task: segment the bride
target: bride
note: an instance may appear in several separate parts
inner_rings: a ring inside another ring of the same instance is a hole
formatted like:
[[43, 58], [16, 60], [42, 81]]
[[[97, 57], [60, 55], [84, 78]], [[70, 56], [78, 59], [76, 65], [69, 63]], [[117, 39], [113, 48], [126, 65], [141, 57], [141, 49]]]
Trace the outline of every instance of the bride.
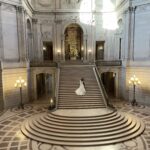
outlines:
[[84, 85], [84, 79], [82, 77], [80, 80], [80, 85], [78, 89], [76, 89], [75, 93], [78, 95], [85, 95], [86, 93], [86, 91]]

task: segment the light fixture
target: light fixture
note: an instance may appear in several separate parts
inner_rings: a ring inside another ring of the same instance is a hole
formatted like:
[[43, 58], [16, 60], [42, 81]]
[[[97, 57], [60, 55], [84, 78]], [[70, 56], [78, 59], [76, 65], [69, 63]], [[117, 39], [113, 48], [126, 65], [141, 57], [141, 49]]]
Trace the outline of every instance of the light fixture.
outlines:
[[115, 78], [116, 77], [116, 73], [113, 73], [113, 77]]
[[98, 49], [101, 50], [103, 49], [103, 46], [99, 46]]
[[82, 52], [84, 49], [82, 45], [81, 50]]
[[88, 51], [90, 54], [92, 52], [90, 48]]
[[59, 50], [57, 50], [57, 52], [59, 55], [61, 51]]
[[136, 85], [137, 85], [141, 84], [140, 80], [134, 75], [130, 78], [129, 83], [130, 84], [134, 85], [133, 86], [133, 99], [131, 103], [133, 107], [135, 104], [137, 107], [137, 103], [135, 97], [135, 91]]
[[24, 109], [24, 105], [22, 101], [22, 88], [27, 86], [27, 84], [24, 79], [21, 78], [23, 77], [19, 77], [19, 79], [17, 79], [14, 85], [15, 88], [19, 88], [20, 92], [20, 103], [18, 107], [19, 108], [20, 108]]
[[61, 50], [58, 49], [57, 52], [57, 56], [59, 62], [61, 58]]
[[54, 108], [55, 104], [53, 98], [51, 98], [50, 101], [50, 105], [48, 109], [51, 110]]
[[45, 46], [43, 46], [43, 51], [46, 51], [47, 50]]

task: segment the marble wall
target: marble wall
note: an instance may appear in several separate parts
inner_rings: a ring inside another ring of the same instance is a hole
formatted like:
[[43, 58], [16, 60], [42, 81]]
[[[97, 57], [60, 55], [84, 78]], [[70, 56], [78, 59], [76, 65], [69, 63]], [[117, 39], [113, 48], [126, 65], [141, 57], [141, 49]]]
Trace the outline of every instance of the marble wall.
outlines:
[[[27, 70], [22, 68], [15, 68], [13, 69], [4, 69], [2, 73], [3, 79], [3, 94], [4, 108], [6, 108], [18, 105], [20, 104], [20, 92], [19, 88], [15, 88], [14, 85], [16, 81], [19, 77], [21, 77], [26, 81], [28, 81], [27, 76]], [[22, 93], [23, 99], [23, 103], [27, 103], [28, 101], [28, 92], [27, 87], [23, 87]]]
[[2, 27], [3, 43], [3, 56], [4, 54], [3, 59], [6, 60], [13, 60], [17, 61], [19, 59], [18, 42], [17, 24], [16, 15], [16, 8], [14, 6], [8, 5], [2, 5], [1, 8], [1, 17], [2, 23], [1, 21]]
[[[83, 41], [84, 61], [88, 61], [95, 60], [95, 49], [96, 41], [105, 41], [104, 54], [104, 60], [108, 61], [121, 59], [123, 63], [122, 67], [104, 67], [100, 69], [103, 72], [110, 70], [118, 74], [117, 79], [119, 80], [117, 83], [117, 96], [128, 100], [132, 98], [132, 90], [128, 85], [128, 80], [132, 74], [136, 73], [142, 81], [141, 89], [137, 89], [138, 101], [148, 104], [148, 99], [150, 96], [150, 91], [148, 83], [146, 80], [149, 81], [148, 76], [149, 74], [148, 67], [150, 67], [150, 28], [149, 23], [150, 17], [150, 0], [134, 0], [131, 2], [128, 0], [107, 0], [107, 4], [105, 0], [88, 0], [77, 0], [79, 1], [71, 0], [23, 0], [21, 5], [20, 0], [7, 0], [4, 4], [4, 0], [0, 0], [1, 3], [0, 8], [0, 58], [3, 64], [8, 66], [2, 69], [2, 75], [4, 99], [5, 107], [10, 106], [19, 102], [19, 98], [12, 102], [12, 97], [17, 92], [13, 89], [13, 81], [8, 83], [11, 73], [13, 73], [13, 79], [17, 78], [17, 72], [15, 75], [15, 68], [21, 69], [20, 73], [28, 80], [32, 81], [31, 90], [35, 94], [31, 95], [31, 99], [36, 99], [35, 83], [35, 77], [38, 72], [45, 72], [48, 68], [39, 68], [33, 69], [26, 65], [22, 67], [21, 63], [29, 64], [31, 62], [43, 62], [43, 41], [48, 41], [53, 43], [53, 55], [54, 61], [65, 61], [65, 48], [64, 44], [65, 36], [65, 29], [72, 23], [76, 23], [83, 29]], [[31, 28], [29, 33], [27, 22], [30, 22]], [[114, 21], [119, 27], [112, 29], [109, 28], [115, 26]], [[112, 20], [113, 17], [117, 20]], [[107, 28], [104, 25], [106, 22]], [[119, 51], [121, 46], [121, 52]], [[143, 78], [141, 75], [143, 72]], [[9, 90], [11, 94], [9, 95]]]

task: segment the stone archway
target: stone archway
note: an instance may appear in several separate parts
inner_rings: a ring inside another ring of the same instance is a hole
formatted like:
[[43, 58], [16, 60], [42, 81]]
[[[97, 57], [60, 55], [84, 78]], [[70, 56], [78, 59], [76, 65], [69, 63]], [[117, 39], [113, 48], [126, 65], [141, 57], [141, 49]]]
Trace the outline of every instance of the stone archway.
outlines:
[[77, 24], [75, 23], [71, 23], [73, 24], [68, 25], [65, 30], [65, 39], [64, 43], [65, 51], [65, 60], [79, 60], [83, 59], [84, 52], [83, 51], [83, 31], [81, 27]]

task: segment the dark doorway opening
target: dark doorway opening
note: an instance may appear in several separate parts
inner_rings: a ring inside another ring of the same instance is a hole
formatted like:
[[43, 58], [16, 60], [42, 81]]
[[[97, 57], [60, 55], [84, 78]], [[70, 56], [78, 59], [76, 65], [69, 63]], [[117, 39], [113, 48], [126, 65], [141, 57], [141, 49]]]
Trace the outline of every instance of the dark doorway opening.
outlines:
[[96, 41], [96, 60], [103, 60], [104, 58], [104, 45], [105, 41]]
[[43, 44], [43, 57], [44, 61], [53, 61], [53, 43], [51, 42], [44, 41]]
[[113, 98], [116, 97], [116, 93], [115, 80], [116, 74], [112, 72], [104, 72], [106, 73], [102, 73], [101, 76], [103, 84], [108, 95], [108, 96]]
[[37, 87], [37, 99], [42, 99], [42, 98], [46, 100], [46, 99], [50, 99], [50, 96], [51, 98], [53, 93], [52, 88], [52, 75], [43, 73], [40, 74], [39, 73], [36, 77]]

